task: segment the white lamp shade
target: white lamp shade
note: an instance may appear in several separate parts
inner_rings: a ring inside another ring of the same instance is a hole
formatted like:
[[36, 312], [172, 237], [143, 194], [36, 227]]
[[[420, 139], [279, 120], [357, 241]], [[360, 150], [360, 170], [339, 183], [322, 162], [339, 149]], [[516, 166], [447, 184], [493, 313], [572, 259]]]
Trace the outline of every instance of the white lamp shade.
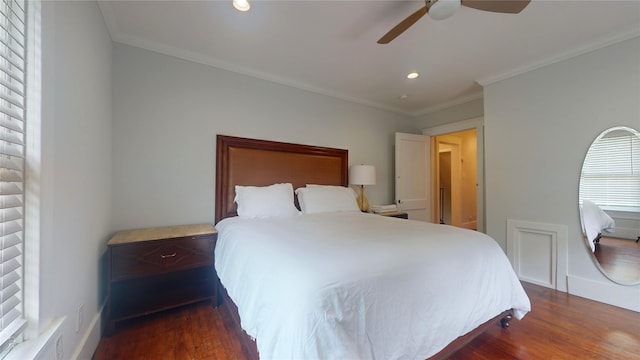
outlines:
[[371, 165], [352, 165], [349, 172], [349, 183], [356, 185], [376, 185], [376, 180], [375, 167]]

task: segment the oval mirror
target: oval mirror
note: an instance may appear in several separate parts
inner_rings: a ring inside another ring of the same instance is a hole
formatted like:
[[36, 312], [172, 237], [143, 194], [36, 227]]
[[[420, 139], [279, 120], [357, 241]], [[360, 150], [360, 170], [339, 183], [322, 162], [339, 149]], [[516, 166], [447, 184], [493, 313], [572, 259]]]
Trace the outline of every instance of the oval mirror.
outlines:
[[614, 282], [625, 285], [640, 284], [640, 131], [627, 127], [614, 127], [603, 131], [594, 141], [587, 152], [581, 171], [579, 190], [579, 202], [583, 234], [589, 250], [604, 275]]

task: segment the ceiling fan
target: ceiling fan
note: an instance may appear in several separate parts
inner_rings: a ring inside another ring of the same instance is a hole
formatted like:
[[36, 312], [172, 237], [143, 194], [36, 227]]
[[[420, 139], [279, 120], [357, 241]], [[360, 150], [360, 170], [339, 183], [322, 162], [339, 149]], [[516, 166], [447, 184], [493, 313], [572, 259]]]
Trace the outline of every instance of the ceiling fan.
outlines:
[[425, 0], [425, 6], [420, 9], [409, 16], [393, 28], [377, 41], [378, 44], [387, 44], [405, 31], [428, 12], [433, 19], [440, 20], [445, 19], [451, 16], [458, 10], [461, 5], [480, 10], [501, 13], [511, 13], [515, 14], [520, 12], [528, 5], [531, 0]]

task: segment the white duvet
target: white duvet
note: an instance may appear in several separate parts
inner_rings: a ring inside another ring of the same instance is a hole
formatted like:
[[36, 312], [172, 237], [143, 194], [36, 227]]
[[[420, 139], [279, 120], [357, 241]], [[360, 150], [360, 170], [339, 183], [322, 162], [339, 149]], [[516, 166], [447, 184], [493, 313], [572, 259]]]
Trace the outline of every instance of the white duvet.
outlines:
[[614, 220], [595, 203], [584, 198], [581, 210], [583, 229], [593, 253], [595, 250], [595, 246], [594, 239], [604, 231], [611, 233], [615, 232], [616, 225]]
[[507, 309], [513, 308], [517, 318], [522, 318], [530, 309], [530, 302], [502, 250], [494, 240], [482, 233], [446, 226], [353, 212], [299, 215], [289, 218], [253, 219], [228, 218], [216, 224], [218, 239], [215, 251], [215, 266], [222, 284], [238, 308], [242, 328], [256, 340], [260, 359], [424, 359], [438, 352], [452, 341]]

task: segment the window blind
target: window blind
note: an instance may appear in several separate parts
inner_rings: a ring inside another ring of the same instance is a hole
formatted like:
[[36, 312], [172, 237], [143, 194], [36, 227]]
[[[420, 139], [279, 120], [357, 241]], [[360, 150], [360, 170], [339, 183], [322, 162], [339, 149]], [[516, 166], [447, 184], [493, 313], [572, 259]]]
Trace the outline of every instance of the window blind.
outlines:
[[590, 148], [585, 158], [580, 181], [580, 198], [590, 200], [601, 206], [628, 208], [637, 212], [640, 207], [640, 136], [632, 132], [626, 131], [615, 131], [597, 140]]
[[12, 348], [17, 336], [24, 327], [26, 323], [22, 314], [22, 284], [24, 204], [25, 103], [26, 31], [25, 2], [18, 0], [0, 0], [0, 7], [0, 354], [4, 355]]

